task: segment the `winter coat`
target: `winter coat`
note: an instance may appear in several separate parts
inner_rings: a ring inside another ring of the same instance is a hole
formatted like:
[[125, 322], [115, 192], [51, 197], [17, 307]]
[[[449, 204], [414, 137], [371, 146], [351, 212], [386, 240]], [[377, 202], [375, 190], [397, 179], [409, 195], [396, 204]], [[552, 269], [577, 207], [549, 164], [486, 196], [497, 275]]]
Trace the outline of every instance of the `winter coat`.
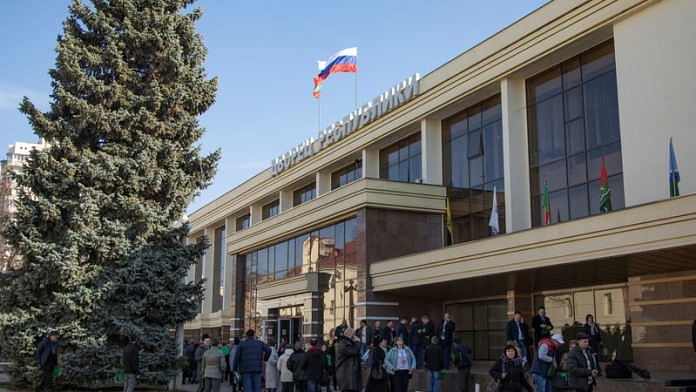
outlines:
[[539, 356], [539, 352], [542, 345], [546, 345], [548, 349], [547, 355], [553, 359], [555, 355], [556, 348], [553, 342], [550, 338], [542, 338], [538, 345], [537, 355], [532, 364], [531, 372], [540, 376], [547, 378], [549, 377], [548, 374], [549, 370], [553, 363], [553, 360], [546, 362], [542, 360]]
[[272, 389], [279, 388], [279, 380], [280, 376], [278, 368], [279, 358], [278, 352], [275, 348], [271, 348], [271, 353], [266, 363], [265, 376], [265, 389]]
[[381, 368], [384, 373], [385, 367], [386, 351], [380, 346], [372, 346], [370, 353], [372, 357], [372, 365], [365, 392], [389, 392], [388, 377], [382, 372], [383, 377], [379, 379], [372, 377], [375, 372]]
[[300, 367], [304, 371], [305, 380], [310, 381], [321, 381], [324, 371], [328, 372], [327, 365], [326, 356], [322, 350], [318, 347], [310, 347], [306, 353], [305, 351]]
[[123, 367], [123, 374], [139, 374], [139, 350], [134, 344], [130, 343], [124, 347], [122, 354], [121, 362]]
[[360, 345], [346, 337], [343, 336], [338, 339], [336, 346], [336, 382], [339, 390], [358, 390], [360, 385]]
[[[387, 346], [391, 346], [393, 343], [394, 334], [394, 330], [386, 326], [380, 329], [380, 336], [382, 339], [386, 339], [387, 343]], [[369, 345], [371, 342], [367, 344]]]
[[541, 333], [542, 331], [541, 324], [546, 324], [549, 331], [553, 329], [553, 325], [550, 320], [548, 316], [544, 316], [543, 320], [537, 313], [532, 319], [532, 327], [534, 330], [534, 344], [538, 345], [538, 344], [541, 339]]
[[[399, 349], [395, 346], [388, 352], [385, 359], [386, 369], [388, 374], [394, 374], [398, 365], [399, 357]], [[415, 357], [412, 351], [408, 346], [404, 346], [403, 350], [404, 350], [406, 357], [408, 366], [410, 370], [416, 369], [416, 362]]]
[[228, 368], [232, 371], [234, 371], [235, 367], [235, 362], [236, 352], [238, 348], [238, 345], [233, 345], [230, 351], [230, 354], [228, 360]]
[[396, 326], [395, 331], [395, 338], [401, 337], [402, 338], [405, 345], [409, 345], [409, 336], [410, 334], [409, 329], [409, 325], [400, 323]]
[[289, 382], [293, 382], [293, 374], [291, 369], [287, 366], [289, 358], [293, 354], [294, 350], [292, 349], [286, 349], [284, 353], [280, 357], [277, 364], [277, 368], [280, 372], [280, 382], [282, 383]]
[[202, 359], [202, 367], [204, 371], [203, 376], [205, 378], [222, 379], [226, 371], [225, 357], [222, 351], [216, 347], [212, 347], [205, 352]]
[[439, 345], [435, 344], [431, 344], [426, 347], [424, 356], [425, 360], [425, 366], [428, 370], [436, 372], [444, 369], [444, 352], [443, 348]]
[[[450, 346], [452, 345], [453, 333], [455, 329], [455, 322], [450, 320], [446, 322], [443, 320], [438, 326], [437, 336], [440, 340], [441, 344], [445, 345]], [[444, 337], [444, 343], [443, 340], [443, 335]]]
[[209, 349], [202, 344], [200, 345], [199, 345], [195, 352], [194, 358], [197, 364], [197, 373], [200, 377], [201, 374], [203, 374], [202, 362], [204, 353]]
[[[517, 392], [525, 390], [529, 392], [533, 392], [534, 390], [527, 380], [523, 363], [521, 358], [517, 357], [513, 359], [510, 359], [504, 354], [497, 359], [493, 366], [489, 371], [490, 376], [499, 382], [499, 386], [498, 391], [503, 392]], [[502, 377], [503, 373], [506, 374], [505, 378]]]
[[[519, 340], [517, 324], [515, 320], [511, 318], [508, 322], [506, 326], [506, 340], [513, 341], [517, 342]], [[526, 323], [522, 322], [520, 324], [520, 329], [522, 332], [522, 336], [525, 343], [529, 341], [529, 327]]]
[[410, 332], [409, 336], [410, 340], [407, 345], [411, 346], [417, 345], [419, 346], [424, 344], [424, 335], [421, 331], [423, 327], [421, 321], [416, 321], [410, 324]]
[[598, 354], [599, 352], [599, 344], [601, 341], [601, 332], [598, 324], [596, 323], [594, 324], [595, 334], [592, 334], [593, 330], [592, 326], [587, 323], [584, 326], [584, 332], [588, 335], [590, 348], [592, 349], [593, 353]]
[[369, 326], [365, 326], [360, 328], [356, 330], [356, 336], [362, 341], [363, 334], [366, 334], [366, 338], [365, 341], [368, 346], [372, 345], [374, 337], [374, 333], [373, 328]]
[[[579, 346], [570, 351], [567, 357], [568, 377], [568, 382], [569, 386], [577, 391], [587, 391], [589, 388], [588, 377], [592, 376], [592, 370], [598, 368], [594, 357], [588, 348], [587, 353], [587, 359], [586, 359], [582, 349]], [[591, 366], [588, 367], [587, 360], [589, 360]], [[594, 385], [594, 378], [592, 382]]]
[[[453, 346], [452, 353], [455, 359], [453, 362], [457, 367], [459, 369], [463, 369], [472, 366], [471, 358], [473, 353], [471, 349], [467, 345], [462, 343], [458, 344], [455, 343]], [[461, 358], [461, 360], [458, 359]]]
[[193, 343], [189, 343], [186, 347], [185, 349], [185, 353], [186, 359], [190, 362], [195, 362], [195, 356], [196, 348], [194, 344]]
[[288, 369], [292, 370], [293, 376], [293, 381], [306, 381], [305, 373], [301, 367], [302, 362], [304, 357], [304, 350], [297, 350], [299, 351], [294, 351], [288, 360], [287, 365]]
[[434, 323], [430, 320], [429, 320], [424, 324], [423, 324], [421, 328], [422, 332], [422, 335], [424, 338], [423, 344], [427, 346], [431, 343], [431, 338], [436, 335], [436, 329]]
[[336, 327], [334, 333], [335, 337], [337, 337], [342, 336], [347, 326], [340, 325]]
[[36, 357], [38, 362], [42, 368], [48, 364], [50, 353], [54, 353], [56, 362], [57, 364], [59, 344], [56, 342], [51, 341], [48, 337], [44, 337], [40, 343], [37, 348]]
[[235, 370], [241, 373], [261, 373], [263, 369], [263, 361], [265, 361], [269, 358], [271, 351], [267, 345], [260, 341], [253, 338], [247, 338], [239, 344], [238, 348], [235, 354]]

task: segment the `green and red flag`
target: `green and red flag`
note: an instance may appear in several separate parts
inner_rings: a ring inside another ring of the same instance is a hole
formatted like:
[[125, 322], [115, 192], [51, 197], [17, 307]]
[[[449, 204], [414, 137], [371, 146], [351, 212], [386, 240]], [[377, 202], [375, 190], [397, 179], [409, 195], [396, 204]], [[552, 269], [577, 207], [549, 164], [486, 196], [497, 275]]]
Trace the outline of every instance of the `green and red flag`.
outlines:
[[611, 191], [608, 184], [608, 177], [605, 162], [604, 155], [602, 161], [600, 172], [600, 181], [601, 179], [600, 188], [600, 212], [608, 212], [612, 210], [611, 197]]
[[545, 179], [544, 184], [544, 188], [542, 200], [542, 207], [544, 214], [543, 225], [546, 226], [551, 223], [551, 209], [549, 195], [548, 183]]

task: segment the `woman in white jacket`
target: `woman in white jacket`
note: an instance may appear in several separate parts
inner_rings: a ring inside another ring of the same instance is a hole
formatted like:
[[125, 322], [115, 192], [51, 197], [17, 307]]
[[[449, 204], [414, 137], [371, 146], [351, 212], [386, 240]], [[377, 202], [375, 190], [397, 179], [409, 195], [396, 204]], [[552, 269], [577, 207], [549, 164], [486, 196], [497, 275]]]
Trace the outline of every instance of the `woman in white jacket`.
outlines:
[[292, 371], [288, 370], [287, 364], [288, 360], [294, 351], [290, 345], [279, 358], [277, 364], [277, 368], [280, 373], [280, 380], [282, 387], [282, 392], [292, 392], [294, 388], [293, 376]]
[[277, 367], [279, 359], [278, 353], [275, 348], [271, 348], [271, 354], [268, 359], [266, 363], [265, 370], [265, 390], [268, 392], [276, 392], [279, 386], [279, 372]]

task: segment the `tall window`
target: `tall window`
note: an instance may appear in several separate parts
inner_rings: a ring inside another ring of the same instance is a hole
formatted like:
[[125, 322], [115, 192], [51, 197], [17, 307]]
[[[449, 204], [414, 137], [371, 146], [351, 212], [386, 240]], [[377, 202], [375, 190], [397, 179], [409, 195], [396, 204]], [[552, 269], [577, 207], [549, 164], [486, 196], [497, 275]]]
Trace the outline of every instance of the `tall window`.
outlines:
[[333, 190], [346, 185], [361, 178], [362, 178], [362, 160], [357, 160], [351, 164], [344, 167], [332, 173], [331, 177], [332, 189]]
[[624, 207], [623, 181], [616, 76], [613, 41], [609, 41], [527, 80], [530, 175], [533, 226], [542, 225], [544, 212], [542, 205], [545, 181], [548, 185], [551, 216], [551, 224], [600, 213], [600, 172], [603, 158], [606, 166], [613, 210]]
[[214, 235], [213, 252], [213, 272], [212, 309], [212, 313], [221, 310], [223, 305], [224, 276], [224, 269], [223, 265], [224, 261], [223, 247], [225, 226], [222, 226], [215, 229]]
[[[195, 265], [194, 276], [194, 282], [196, 283], [201, 282], [204, 276], [203, 272], [204, 268], [205, 252], [199, 260]], [[198, 313], [202, 313], [202, 299], [199, 299], [198, 304]], [[200, 236], [196, 238], [196, 243], [201, 243], [204, 237]]]
[[350, 325], [357, 324], [357, 310], [358, 232], [357, 218], [353, 217], [347, 220], [305, 233], [298, 236], [240, 256], [244, 261], [246, 269], [244, 278], [245, 328], [257, 326], [262, 315], [258, 314], [256, 299], [256, 285], [303, 274], [320, 272], [327, 283], [327, 290], [323, 294], [323, 330], [326, 338], [333, 335], [333, 328], [343, 319], [348, 320]]
[[493, 234], [493, 229], [489, 226], [493, 203], [493, 191], [496, 190], [496, 198], [498, 213], [498, 233], [505, 232], [504, 182], [501, 109], [500, 96], [495, 96], [464, 111], [444, 121], [443, 132], [443, 161], [444, 181], [447, 186], [452, 216], [452, 244], [483, 238]]
[[236, 227], [236, 231], [240, 231], [246, 229], [250, 227], [250, 214], [246, 214], [242, 216], [237, 218], [235, 223]]
[[304, 203], [314, 199], [316, 196], [316, 184], [314, 182], [310, 184], [298, 189], [293, 192], [293, 206], [297, 206]]
[[380, 151], [380, 178], [394, 181], [413, 182], [418, 182], [422, 179], [421, 168], [421, 137], [420, 132], [408, 137]]
[[267, 204], [262, 207], [262, 220], [264, 220], [274, 216], [278, 215], [279, 211], [279, 200], [277, 199]]
[[446, 305], [446, 311], [452, 316], [456, 329], [453, 334], [460, 337], [463, 342], [467, 342], [473, 350], [473, 359], [480, 360], [490, 360], [498, 358], [505, 347], [506, 337], [505, 327], [508, 320], [507, 311], [507, 302], [503, 300], [489, 301]]

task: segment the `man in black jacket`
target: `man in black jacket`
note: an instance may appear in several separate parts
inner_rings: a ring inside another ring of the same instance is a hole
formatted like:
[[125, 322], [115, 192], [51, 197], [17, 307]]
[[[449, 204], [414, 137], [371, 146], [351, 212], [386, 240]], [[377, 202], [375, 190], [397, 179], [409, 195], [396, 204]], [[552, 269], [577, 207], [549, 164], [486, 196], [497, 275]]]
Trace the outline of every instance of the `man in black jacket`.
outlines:
[[526, 343], [529, 332], [529, 326], [523, 321], [521, 312], [515, 311], [513, 318], [508, 321], [506, 328], [506, 341], [516, 341], [521, 351], [521, 357], [525, 358], [528, 364], [530, 362], [527, 353], [527, 343]]
[[549, 330], [549, 334], [553, 328], [550, 318], [546, 316], [545, 310], [545, 306], [540, 306], [537, 311], [537, 314], [533, 317], [532, 322], [532, 327], [534, 330], [534, 342], [535, 348], [538, 344], [543, 330]]
[[417, 317], [412, 317], [411, 321], [409, 339], [409, 346], [414, 354], [416, 362], [416, 367], [420, 368], [422, 360], [422, 353], [424, 338], [422, 331], [422, 324]]
[[579, 392], [592, 392], [598, 372], [598, 368], [597, 363], [589, 347], [589, 336], [584, 333], [578, 333], [576, 337], [578, 345], [574, 349], [570, 351], [567, 358], [568, 378], [568, 383], [570, 387]]
[[467, 392], [469, 383], [472, 361], [471, 363], [472, 350], [467, 345], [462, 343], [460, 337], [457, 336], [453, 338], [453, 347], [452, 352], [454, 359], [454, 364], [458, 370], [458, 384], [460, 392]]
[[42, 391], [54, 391], [53, 382], [53, 373], [58, 361], [58, 332], [50, 332], [40, 343], [37, 348], [36, 357], [37, 355], [37, 361], [42, 371], [42, 381], [37, 390]]
[[301, 341], [296, 341], [293, 348], [293, 352], [290, 356], [287, 362], [287, 367], [293, 374], [293, 384], [295, 392], [305, 392], [305, 385], [306, 377], [304, 369], [302, 366], [304, 359], [305, 353]]
[[319, 346], [316, 338], [312, 338], [310, 341], [310, 346], [307, 352], [305, 352], [300, 367], [304, 373], [305, 382], [307, 392], [321, 392], [321, 382], [325, 372], [328, 374], [326, 356]]
[[374, 337], [373, 333], [373, 329], [368, 325], [366, 320], [360, 320], [360, 328], [356, 331], [356, 335], [360, 341], [361, 349], [360, 353], [361, 357], [366, 352]]
[[440, 343], [443, 348], [444, 358], [444, 363], [445, 369], [450, 369], [451, 353], [453, 333], [455, 329], [455, 322], [451, 320], [449, 313], [445, 313], [442, 321], [438, 327], [438, 336]]
[[121, 361], [123, 368], [123, 372], [125, 376], [124, 383], [124, 392], [132, 392], [135, 390], [137, 373], [139, 375], [139, 351], [136, 345], [136, 338], [133, 337], [129, 339], [129, 343], [124, 347]]
[[444, 355], [442, 347], [438, 343], [438, 338], [434, 335], [431, 339], [431, 344], [426, 347], [424, 358], [425, 367], [428, 371], [429, 387], [429, 391], [434, 392], [440, 392], [440, 383], [439, 374], [444, 368]]
[[404, 343], [408, 343], [409, 341], [410, 330], [407, 317], [401, 317], [399, 324], [397, 324], [395, 331], [395, 338], [401, 337]]
[[394, 337], [394, 328], [393, 321], [389, 320], [384, 328], [382, 328], [380, 332], [380, 336], [387, 341], [387, 346], [390, 347], [393, 345]]

